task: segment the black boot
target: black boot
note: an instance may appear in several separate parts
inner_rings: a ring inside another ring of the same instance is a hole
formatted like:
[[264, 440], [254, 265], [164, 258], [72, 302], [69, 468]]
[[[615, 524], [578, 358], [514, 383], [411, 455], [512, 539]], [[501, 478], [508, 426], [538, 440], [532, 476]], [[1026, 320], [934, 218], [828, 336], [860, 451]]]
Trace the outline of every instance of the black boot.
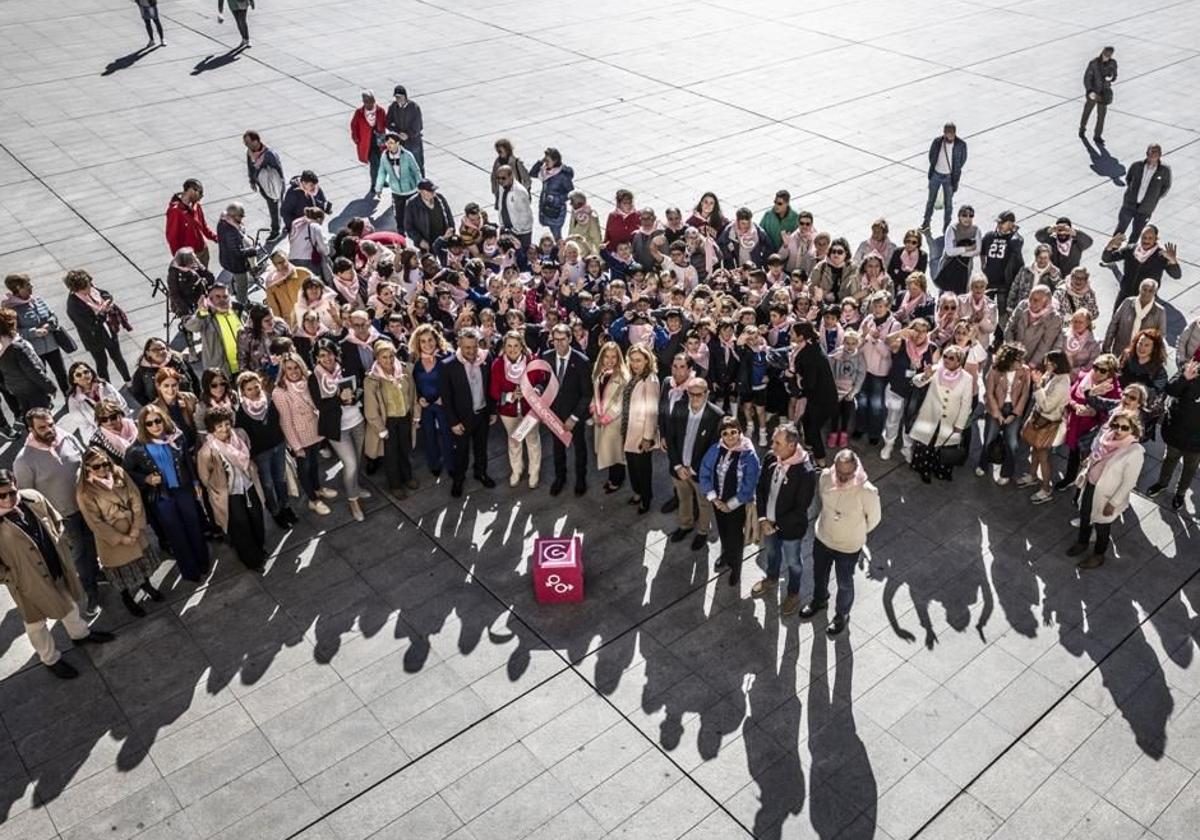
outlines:
[[142, 584], [140, 588], [152, 601], [159, 602], [163, 601], [164, 597], [160, 591], [156, 588], [147, 580]]
[[140, 618], [146, 615], [145, 611], [140, 605], [136, 603], [131, 593], [126, 590], [122, 590], [121, 597], [123, 603], [129, 613], [134, 616]]

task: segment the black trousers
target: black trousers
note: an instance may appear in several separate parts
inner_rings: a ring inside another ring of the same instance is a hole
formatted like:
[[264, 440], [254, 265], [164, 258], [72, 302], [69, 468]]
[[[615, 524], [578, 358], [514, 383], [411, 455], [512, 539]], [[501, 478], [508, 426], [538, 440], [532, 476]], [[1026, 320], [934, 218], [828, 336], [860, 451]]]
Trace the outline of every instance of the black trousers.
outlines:
[[386, 422], [387, 437], [384, 441], [383, 463], [384, 473], [389, 487], [393, 492], [402, 489], [412, 479], [411, 452], [411, 441], [412, 427], [411, 414], [403, 417], [387, 417]]
[[247, 18], [248, 13], [248, 9], [243, 9], [239, 10], [230, 10], [235, 20], [239, 34], [243, 41], [249, 41], [249, 34]]
[[806, 406], [805, 411], [800, 420], [806, 445], [811, 448], [814, 458], [823, 460], [826, 456], [825, 442], [821, 433], [828, 419], [827, 411], [818, 409], [811, 401]]
[[746, 511], [743, 505], [726, 514], [714, 506], [713, 511], [717, 527], [721, 550], [719, 559], [731, 569], [731, 577], [736, 580], [740, 575], [740, 568], [742, 563], [745, 543], [744, 531], [746, 520]]
[[240, 562], [248, 568], [258, 570], [263, 567], [265, 560], [264, 548], [265, 534], [262, 504], [254, 487], [250, 487], [245, 494], [229, 494], [228, 499], [228, 527], [227, 538], [234, 549]]
[[[1122, 206], [1119, 212], [1118, 221], [1114, 233], [1123, 233], [1132, 221], [1132, 227], [1129, 237], [1129, 241], [1136, 242], [1150, 218], [1149, 214], [1140, 213], [1135, 209]], [[1132, 293], [1136, 295], [1136, 290]]]
[[1080, 523], [1077, 543], [1084, 544], [1089, 542], [1094, 528], [1096, 538], [1094, 554], [1099, 555], [1104, 555], [1109, 545], [1111, 536], [1111, 523], [1091, 523], [1091, 515], [1095, 489], [1095, 485], [1089, 481], [1085, 483], [1080, 500]]
[[474, 451], [474, 473], [477, 478], [487, 475], [487, 439], [489, 427], [487, 409], [477, 412], [469, 422], [464, 422], [465, 429], [462, 435], [451, 434], [453, 459], [451, 478], [457, 484], [465, 479], [468, 463]]
[[373, 139], [370, 145], [369, 152], [370, 191], [373, 193], [375, 189], [375, 185], [382, 156], [382, 151]]
[[[576, 486], [581, 487], [586, 485], [587, 463], [586, 426], [582, 422], [577, 424], [574, 430], [571, 446], [575, 456], [575, 468]], [[566, 446], [555, 436], [553, 440], [553, 458], [555, 481], [565, 482], [567, 477], [567, 455]]]
[[395, 224], [397, 233], [404, 234], [404, 215], [405, 207], [412, 194], [400, 194], [392, 193]]
[[112, 334], [109, 330], [105, 329], [103, 343], [100, 347], [89, 347], [88, 349], [94, 360], [96, 372], [99, 378], [112, 382], [109, 372], [108, 360], [111, 356], [113, 364], [121, 375], [124, 382], [128, 383], [131, 377], [127, 363], [121, 351], [118, 338]]
[[278, 236], [281, 230], [280, 204], [279, 200], [274, 199], [264, 196], [264, 200], [267, 206], [270, 222], [270, 237], [274, 238]]
[[653, 496], [652, 489], [652, 452], [627, 452], [625, 454], [631, 488], [636, 495], [642, 500], [643, 504], [649, 504]]
[[1106, 119], [1107, 105], [1101, 100], [1094, 100], [1086, 97], [1080, 124], [1080, 129], [1085, 131], [1093, 110], [1096, 110], [1097, 118], [1094, 133], [1097, 137], [1102, 136]]
[[56, 349], [48, 353], [39, 356], [53, 372], [56, 381], [63, 395], [65, 400], [71, 389], [66, 370], [62, 353], [60, 349]]

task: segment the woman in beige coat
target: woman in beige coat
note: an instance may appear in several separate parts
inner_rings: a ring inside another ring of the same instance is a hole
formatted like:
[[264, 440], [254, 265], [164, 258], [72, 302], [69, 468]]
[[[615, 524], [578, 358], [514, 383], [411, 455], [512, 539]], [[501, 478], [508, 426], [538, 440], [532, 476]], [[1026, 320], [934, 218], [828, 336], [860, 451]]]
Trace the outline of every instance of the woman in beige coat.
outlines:
[[114, 463], [105, 451], [97, 447], [89, 447], [84, 456], [76, 487], [76, 498], [80, 512], [95, 538], [99, 562], [110, 585], [117, 589], [128, 612], [136, 617], [144, 617], [146, 613], [133, 597], [139, 589], [155, 601], [163, 601], [163, 596], [149, 581], [159, 565], [159, 558], [151, 551], [147, 533], [147, 522], [140, 491], [125, 471]]
[[397, 358], [395, 346], [389, 340], [381, 339], [373, 343], [374, 363], [364, 377], [363, 408], [366, 424], [364, 454], [367, 459], [383, 459], [384, 473], [390, 493], [402, 499], [419, 486], [413, 475], [411, 460], [413, 429], [413, 410], [416, 403], [414, 383], [409, 366]]
[[216, 524], [226, 535], [240, 561], [251, 570], [262, 571], [265, 561], [264, 544], [263, 493], [256, 465], [250, 454], [248, 438], [244, 430], [233, 428], [234, 414], [223, 406], [209, 411], [205, 418], [207, 436], [197, 455], [198, 477], [207, 490]]
[[622, 395], [624, 387], [629, 378], [619, 345], [611, 341], [605, 343], [600, 349], [593, 370], [593, 398], [591, 406], [591, 414], [594, 425], [595, 448], [598, 470], [608, 469], [608, 478], [603, 488], [605, 493], [613, 493], [620, 489], [625, 479], [625, 467], [622, 428]]
[[963, 367], [967, 353], [960, 345], [950, 345], [944, 349], [940, 363], [936, 365], [928, 376], [919, 375], [913, 379], [914, 388], [928, 387], [910, 432], [914, 445], [912, 465], [925, 483], [931, 483], [931, 475], [943, 480], [951, 480], [952, 468], [943, 457], [941, 450], [962, 445], [964, 431], [968, 426], [972, 408], [973, 380]]
[[629, 378], [622, 391], [622, 406], [620, 424], [623, 440], [624, 458], [627, 465], [633, 494], [628, 503], [638, 505], [638, 514], [645, 514], [650, 508], [652, 497], [652, 454], [658, 443], [658, 431], [657, 427], [660, 387], [656, 371], [656, 358], [644, 344], [634, 344], [628, 350], [626, 360]]
[[64, 539], [62, 518], [42, 494], [32, 489], [18, 490], [10, 469], [0, 469], [0, 582], [6, 586], [15, 604], [30, 642], [41, 661], [56, 677], [67, 679], [79, 676], [74, 667], [63, 661], [47, 624], [48, 620], [60, 620], [75, 644], [111, 641], [111, 634], [90, 630], [79, 611], [79, 604], [84, 602], [84, 593]]

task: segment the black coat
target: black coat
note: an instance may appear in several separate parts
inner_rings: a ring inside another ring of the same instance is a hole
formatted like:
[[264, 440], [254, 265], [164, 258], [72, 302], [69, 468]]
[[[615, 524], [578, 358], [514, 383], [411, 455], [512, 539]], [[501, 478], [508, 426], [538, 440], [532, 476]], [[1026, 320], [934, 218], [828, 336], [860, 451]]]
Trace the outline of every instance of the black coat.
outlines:
[[[98, 314], [75, 294], [69, 294], [67, 298], [66, 311], [69, 318], [76, 328], [81, 343], [85, 349], [92, 353], [104, 352], [105, 344], [114, 336], [108, 325], [107, 315]], [[93, 287], [98, 295], [105, 301], [112, 301], [112, 295], [101, 289]]]
[[[129, 474], [147, 502], [153, 503], [165, 486], [165, 480], [157, 486], [147, 484], [146, 479], [151, 475], [161, 473], [147, 449], [145, 444], [135, 441], [127, 448], [122, 461], [122, 467]], [[180, 489], [188, 489], [195, 483], [195, 476], [186, 450], [181, 447], [171, 447], [174, 465]]]
[[215, 276], [197, 261], [191, 269], [185, 270], [172, 263], [168, 270], [167, 277], [168, 297], [172, 314], [182, 319], [190, 315], [196, 310], [198, 301], [208, 293], [215, 282]]
[[465, 367], [456, 356], [447, 359], [441, 366], [439, 372], [439, 387], [447, 423], [451, 427], [461, 424], [469, 431], [475, 427], [476, 422], [486, 422], [494, 408], [488, 399], [491, 364], [485, 363], [480, 366], [482, 392], [485, 404], [482, 416], [476, 412]]
[[667, 447], [669, 467], [673, 477], [678, 466], [686, 466], [699, 475], [701, 463], [705, 454], [718, 440], [719, 425], [723, 415], [720, 409], [711, 403], [707, 403], [694, 442], [690, 463], [684, 463], [683, 452], [687, 429], [688, 414], [690, 410], [687, 398], [676, 403], [675, 409], [671, 414], [667, 429]]
[[[359, 346], [348, 339], [342, 339], [339, 344], [340, 363], [345, 376], [354, 376], [357, 388], [362, 389], [366, 375], [374, 361], [373, 353], [368, 352], [366, 355], [370, 357], [370, 361], [364, 361], [363, 357], [364, 353], [360, 352]], [[381, 334], [379, 338], [395, 344], [394, 337], [387, 334]]]
[[216, 229], [218, 244], [218, 261], [222, 268], [234, 274], [241, 274], [250, 272], [249, 258], [257, 252], [255, 246], [246, 244], [242, 233], [239, 228], [224, 218], [220, 218]]
[[799, 396], [806, 398], [807, 402], [805, 411], [821, 417], [831, 416], [838, 401], [837, 388], [828, 359], [818, 345], [810, 343], [796, 354], [793, 365], [793, 369], [796, 375]]
[[1137, 200], [1142, 183], [1145, 167], [1145, 161], [1138, 161], [1130, 165], [1126, 179], [1126, 190], [1124, 194], [1122, 206], [1127, 209], [1134, 210], [1147, 216], [1152, 215], [1159, 200], [1167, 195], [1171, 186], [1171, 168], [1160, 161], [1140, 205]]
[[[808, 511], [815, 493], [818, 473], [808, 458], [789, 467], [785, 481], [780, 487], [776, 502], [774, 522], [783, 540], [794, 540], [803, 538], [807, 531], [809, 520]], [[757, 516], [761, 519], [766, 517], [773, 475], [778, 458], [772, 453], [768, 453], [764, 460], [756, 490], [756, 502]]]
[[[340, 441], [341, 437], [341, 421], [343, 405], [338, 391], [331, 397], [323, 397], [315, 373], [310, 373], [307, 383], [310, 396], [318, 412], [318, 433], [327, 440]], [[361, 394], [356, 394], [356, 399], [361, 399]], [[343, 377], [348, 375], [343, 368]]]
[[1093, 239], [1087, 234], [1081, 231], [1076, 231], [1068, 252], [1065, 256], [1058, 250], [1056, 236], [1046, 228], [1042, 228], [1035, 233], [1035, 237], [1038, 242], [1049, 246], [1051, 263], [1057, 267], [1064, 280], [1069, 277], [1074, 268], [1078, 267], [1081, 261], [1083, 252], [1093, 246]]
[[441, 193], [435, 193], [434, 203], [433, 207], [428, 207], [419, 195], [415, 195], [405, 204], [403, 223], [403, 232], [413, 246], [418, 246], [423, 240], [431, 245], [442, 235], [454, 231], [455, 223], [453, 214], [448, 202]]
[[1162, 437], [1165, 443], [1187, 453], [1200, 452], [1200, 377], [1187, 381], [1181, 372], [1175, 374], [1167, 384], [1166, 393], [1169, 398], [1166, 411], [1162, 424]]
[[332, 209], [332, 204], [326, 198], [322, 190], [319, 186], [314, 196], [310, 197], [303, 190], [300, 185], [299, 176], [292, 178], [281, 200], [280, 211], [284, 230], [290, 230], [293, 221], [303, 215], [305, 208], [310, 207], [318, 207], [328, 214]]
[[1129, 243], [1116, 250], [1105, 249], [1102, 253], [1102, 259], [1106, 262], [1121, 262], [1123, 266], [1121, 281], [1117, 298], [1118, 302], [1125, 298], [1137, 295], [1141, 281], [1145, 279], [1152, 279], [1160, 284], [1164, 273], [1174, 279], [1180, 279], [1182, 275], [1180, 265], [1169, 263], [1162, 248], [1158, 249], [1143, 262], [1139, 262], [1134, 255], [1136, 243]]
[[[138, 402], [144, 405], [155, 400], [157, 396], [155, 381], [159, 368], [149, 366], [139, 363], [135, 369], [129, 385], [130, 392]], [[192, 367], [188, 364], [177, 354], [172, 353], [163, 366], [176, 371], [181, 376], [180, 389], [195, 394], [200, 392], [199, 382]]]
[[[550, 408], [558, 418], [564, 421], [574, 416], [578, 423], [582, 423], [589, 418], [589, 408], [593, 392], [588, 359], [577, 350], [571, 349], [564, 377], [559, 382], [559, 389]], [[540, 358], [549, 364], [553, 375], [557, 375], [556, 350], [550, 349], [541, 354]]]
[[0, 356], [0, 382], [14, 396], [27, 400], [44, 395], [53, 395], [57, 390], [54, 383], [46, 373], [46, 363], [38, 356], [29, 342], [17, 336]]
[[1117, 77], [1118, 66], [1116, 60], [1111, 58], [1106, 61], [1102, 56], [1097, 56], [1088, 63], [1083, 79], [1085, 93], [1096, 93], [1103, 104], [1112, 104], [1112, 91], [1111, 84]]

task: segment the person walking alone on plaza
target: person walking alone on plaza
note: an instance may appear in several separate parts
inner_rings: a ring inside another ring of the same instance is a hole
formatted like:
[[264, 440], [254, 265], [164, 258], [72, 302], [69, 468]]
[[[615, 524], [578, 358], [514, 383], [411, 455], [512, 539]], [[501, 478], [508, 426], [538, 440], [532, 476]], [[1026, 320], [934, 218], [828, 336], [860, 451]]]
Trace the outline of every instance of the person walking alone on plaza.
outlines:
[[374, 193], [386, 135], [386, 111], [378, 104], [373, 90], [362, 90], [361, 97], [362, 105], [354, 111], [350, 123], [350, 133], [359, 162], [369, 164], [370, 192]]
[[181, 191], [172, 196], [167, 209], [165, 219], [165, 237], [171, 254], [175, 255], [183, 248], [190, 248], [206, 270], [210, 262], [210, 254], [207, 242], [217, 242], [216, 233], [208, 226], [201, 203], [204, 193], [204, 187], [198, 179], [190, 178], [183, 183]]
[[868, 535], [877, 527], [881, 519], [881, 507], [878, 489], [870, 482], [856, 452], [843, 448], [834, 457], [832, 466], [822, 471], [817, 486], [821, 509], [815, 527], [813, 547], [814, 581], [813, 600], [798, 613], [802, 619], [808, 619], [825, 609], [829, 599], [828, 586], [831, 569], [836, 568], [838, 590], [834, 617], [825, 630], [828, 635], [837, 635], [844, 630], [849, 621], [854, 598], [854, 572]]
[[255, 8], [255, 0], [218, 0], [218, 23], [223, 23], [223, 13], [226, 3], [234, 18], [241, 40], [239, 44], [235, 49], [242, 49], [251, 47], [247, 16], [249, 10]]
[[405, 86], [397, 84], [394, 88], [394, 99], [387, 111], [387, 130], [398, 134], [404, 146], [415, 158], [423, 177], [425, 173], [423, 146], [423, 121], [421, 109], [418, 104], [408, 98]]
[[158, 10], [158, 0], [134, 0], [138, 7], [147, 32], [148, 40], [145, 49], [149, 50], [155, 48], [155, 29], [157, 32], [160, 46], [165, 47], [165, 40]]
[[60, 620], [74, 644], [105, 643], [115, 638], [109, 633], [91, 630], [80, 614], [80, 605], [84, 596], [79, 579], [68, 561], [61, 517], [46, 498], [35, 490], [19, 489], [12, 473], [6, 469], [0, 469], [0, 582], [6, 586], [24, 625], [25, 632], [40, 660], [57, 678], [70, 679], [78, 676], [78, 670], [63, 661], [47, 625], [47, 620]]
[[802, 569], [802, 543], [808, 527], [808, 510], [816, 490], [817, 473], [805, 449], [800, 444], [800, 433], [792, 423], [784, 422], [776, 428], [772, 437], [771, 450], [765, 457], [756, 490], [756, 512], [761, 527], [763, 547], [766, 555], [766, 577], [755, 584], [751, 591], [753, 597], [774, 596], [782, 569], [787, 571], [787, 593], [780, 610], [781, 615], [791, 615], [800, 607], [800, 592]]
[[953, 217], [953, 196], [958, 189], [962, 171], [967, 159], [967, 146], [964, 140], [958, 138], [955, 123], [945, 123], [943, 134], [932, 141], [928, 155], [929, 164], [928, 173], [928, 194], [921, 227], [921, 231], [929, 231], [938, 190], [942, 191], [944, 220], [942, 230], [949, 228]]
[[1103, 134], [1107, 109], [1113, 100], [1112, 83], [1117, 77], [1118, 65], [1113, 56], [1115, 51], [1113, 47], [1106, 45], [1098, 56], [1089, 61], [1083, 79], [1085, 94], [1085, 101], [1078, 133], [1080, 139], [1085, 137], [1088, 122], [1094, 108], [1097, 114], [1093, 139], [1097, 144], [1104, 145]]

